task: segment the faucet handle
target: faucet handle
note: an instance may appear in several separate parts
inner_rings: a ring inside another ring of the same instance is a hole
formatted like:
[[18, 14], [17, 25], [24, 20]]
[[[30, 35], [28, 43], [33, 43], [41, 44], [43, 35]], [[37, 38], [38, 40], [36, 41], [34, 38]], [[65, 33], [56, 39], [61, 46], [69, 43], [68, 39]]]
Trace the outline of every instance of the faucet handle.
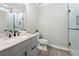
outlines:
[[18, 31], [14, 31], [14, 38], [16, 36], [16, 32]]

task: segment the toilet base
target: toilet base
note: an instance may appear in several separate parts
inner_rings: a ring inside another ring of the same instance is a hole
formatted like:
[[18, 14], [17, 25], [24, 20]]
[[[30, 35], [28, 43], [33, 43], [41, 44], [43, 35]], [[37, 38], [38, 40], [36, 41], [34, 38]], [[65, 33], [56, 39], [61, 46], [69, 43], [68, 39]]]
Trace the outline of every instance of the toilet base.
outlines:
[[47, 51], [47, 45], [42, 44], [40, 45], [39, 43], [38, 48], [38, 49], [42, 50]]

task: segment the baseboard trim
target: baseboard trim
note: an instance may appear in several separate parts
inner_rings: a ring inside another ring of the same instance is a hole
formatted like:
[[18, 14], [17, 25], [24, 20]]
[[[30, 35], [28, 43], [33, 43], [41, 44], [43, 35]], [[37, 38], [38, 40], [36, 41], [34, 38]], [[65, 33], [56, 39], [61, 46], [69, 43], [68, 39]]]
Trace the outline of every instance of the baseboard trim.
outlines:
[[74, 53], [73, 49], [70, 49], [69, 51], [72, 56], [77, 56], [75, 52]]
[[72, 56], [74, 56], [75, 55], [72, 50], [71, 48], [69, 51]]
[[67, 51], [69, 51], [69, 49], [64, 47], [57, 46], [55, 45], [49, 44], [48, 46], [56, 48]]

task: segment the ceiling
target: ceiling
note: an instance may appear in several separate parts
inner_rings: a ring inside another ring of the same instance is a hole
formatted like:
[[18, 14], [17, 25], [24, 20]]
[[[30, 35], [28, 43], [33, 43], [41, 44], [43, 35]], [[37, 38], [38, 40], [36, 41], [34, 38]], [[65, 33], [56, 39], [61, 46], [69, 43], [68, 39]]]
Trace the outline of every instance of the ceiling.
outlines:
[[47, 3], [34, 3], [38, 6], [43, 6], [49, 4]]
[[24, 12], [26, 9], [26, 7], [24, 3], [0, 3], [0, 5], [6, 8], [11, 9], [12, 7], [12, 9], [17, 11]]

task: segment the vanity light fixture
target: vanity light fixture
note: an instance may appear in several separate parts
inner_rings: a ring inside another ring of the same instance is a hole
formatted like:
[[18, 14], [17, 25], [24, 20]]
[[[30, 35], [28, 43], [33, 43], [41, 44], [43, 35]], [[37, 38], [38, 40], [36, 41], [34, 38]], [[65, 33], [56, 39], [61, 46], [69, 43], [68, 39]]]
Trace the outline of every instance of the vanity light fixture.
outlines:
[[9, 7], [7, 5], [3, 4], [3, 7]]
[[11, 7], [10, 12], [11, 13], [13, 13], [13, 9]]

